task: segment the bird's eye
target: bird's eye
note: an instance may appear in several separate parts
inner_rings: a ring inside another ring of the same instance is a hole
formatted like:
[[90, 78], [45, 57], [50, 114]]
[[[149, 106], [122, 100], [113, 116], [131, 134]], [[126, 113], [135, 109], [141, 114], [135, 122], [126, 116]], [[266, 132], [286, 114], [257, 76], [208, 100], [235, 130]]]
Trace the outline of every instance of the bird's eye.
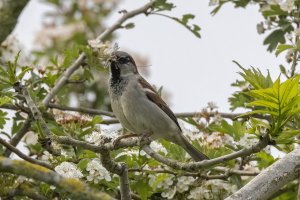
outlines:
[[129, 57], [120, 57], [118, 60], [119, 63], [124, 64], [128, 63], [130, 61]]

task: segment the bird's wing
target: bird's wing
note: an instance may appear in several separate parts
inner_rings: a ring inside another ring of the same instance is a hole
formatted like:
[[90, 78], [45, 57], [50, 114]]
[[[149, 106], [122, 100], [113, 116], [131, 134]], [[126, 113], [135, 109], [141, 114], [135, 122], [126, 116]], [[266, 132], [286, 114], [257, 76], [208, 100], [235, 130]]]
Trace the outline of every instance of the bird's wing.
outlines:
[[182, 132], [181, 127], [180, 127], [176, 117], [169, 107], [168, 106], [156, 92], [154, 89], [144, 78], [140, 77], [138, 80], [141, 85], [145, 91], [147, 98], [155, 104], [171, 118]]

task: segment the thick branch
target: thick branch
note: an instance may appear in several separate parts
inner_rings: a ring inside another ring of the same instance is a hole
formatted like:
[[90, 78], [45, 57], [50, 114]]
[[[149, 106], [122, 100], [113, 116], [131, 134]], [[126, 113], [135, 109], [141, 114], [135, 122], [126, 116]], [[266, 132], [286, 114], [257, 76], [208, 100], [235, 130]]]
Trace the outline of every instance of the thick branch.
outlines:
[[4, 139], [0, 138], [0, 143], [4, 146], [9, 150], [11, 151], [9, 152], [13, 152], [21, 158], [29, 162], [45, 167], [49, 169], [53, 169], [53, 167], [49, 164], [45, 162], [38, 160], [35, 159], [28, 156], [24, 154], [19, 150], [10, 144], [5, 141]]
[[[23, 127], [18, 131], [10, 141], [10, 145], [14, 147], [16, 147], [21, 140], [28, 131], [30, 127], [31, 122], [31, 118], [29, 116], [24, 123]], [[11, 153], [11, 151], [7, 148], [4, 153], [5, 158], [6, 157], [9, 157]]]
[[32, 188], [32, 185], [26, 183], [22, 183], [16, 187], [2, 188], [3, 189], [2, 194], [4, 197], [4, 199], [12, 199], [16, 196], [26, 196], [32, 199], [37, 200], [47, 200], [48, 198], [44, 197], [46, 196], [41, 195], [37, 189]]
[[227, 200], [235, 200], [250, 199], [261, 200], [270, 198], [274, 194], [281, 188], [286, 184], [295, 179], [299, 177], [300, 171], [300, 149], [296, 149], [291, 152], [284, 157], [273, 164], [263, 171], [246, 185], [237, 192], [226, 199]]
[[16, 1], [6, 0], [1, 0], [0, 11], [0, 25], [1, 29], [0, 34], [0, 45], [7, 37], [13, 30], [16, 24], [17, 24], [18, 18], [24, 7], [27, 5], [28, 1], [29, 0], [20, 0]]
[[69, 193], [71, 197], [75, 199], [90, 200], [111, 200], [112, 198], [108, 195], [106, 193], [94, 191], [88, 187], [82, 182], [77, 179], [73, 178], [65, 178], [55, 172], [43, 167], [24, 161], [16, 160], [12, 160], [4, 157], [0, 157], [0, 172], [6, 172], [18, 175], [22, 175], [26, 177], [41, 181], [58, 187]]
[[[67, 82], [71, 75], [80, 67], [86, 56], [85, 53], [81, 53], [74, 63], [64, 72], [55, 85], [46, 96], [43, 101], [44, 106], [48, 106], [51, 100]], [[154, 2], [155, 1], [152, 1], [135, 10], [133, 10], [124, 14], [123, 15], [117, 22], [107, 29], [100, 35], [95, 39], [100, 42], [99, 43], [116, 30], [121, 27], [124, 22], [129, 19], [143, 13], [147, 13], [148, 9], [149, 9], [153, 6]]]

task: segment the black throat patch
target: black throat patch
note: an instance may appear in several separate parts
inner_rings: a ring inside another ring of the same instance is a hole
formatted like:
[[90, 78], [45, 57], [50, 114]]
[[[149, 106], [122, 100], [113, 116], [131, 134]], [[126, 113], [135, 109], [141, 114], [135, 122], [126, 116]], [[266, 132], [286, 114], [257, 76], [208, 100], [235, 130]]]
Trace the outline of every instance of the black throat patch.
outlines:
[[110, 85], [110, 89], [113, 94], [117, 95], [121, 95], [126, 86], [128, 82], [128, 80], [122, 78], [120, 74], [121, 74], [120, 69], [115, 63], [111, 63], [110, 69], [111, 69]]

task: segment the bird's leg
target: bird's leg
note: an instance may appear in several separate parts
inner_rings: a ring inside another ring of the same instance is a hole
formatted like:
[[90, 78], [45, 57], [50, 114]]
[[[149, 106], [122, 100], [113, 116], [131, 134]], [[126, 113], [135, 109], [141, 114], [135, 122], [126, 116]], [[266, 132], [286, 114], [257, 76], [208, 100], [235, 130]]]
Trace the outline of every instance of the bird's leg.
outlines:
[[124, 139], [134, 137], [138, 137], [139, 135], [138, 134], [130, 133], [128, 134], [122, 135], [118, 137], [115, 139], [114, 138], [113, 144], [114, 146], [118, 146], [118, 145], [122, 139]]
[[151, 134], [147, 133], [145, 133], [141, 134], [141, 136], [139, 142], [140, 147], [144, 146], [145, 145], [149, 145], [152, 141], [150, 137]]

